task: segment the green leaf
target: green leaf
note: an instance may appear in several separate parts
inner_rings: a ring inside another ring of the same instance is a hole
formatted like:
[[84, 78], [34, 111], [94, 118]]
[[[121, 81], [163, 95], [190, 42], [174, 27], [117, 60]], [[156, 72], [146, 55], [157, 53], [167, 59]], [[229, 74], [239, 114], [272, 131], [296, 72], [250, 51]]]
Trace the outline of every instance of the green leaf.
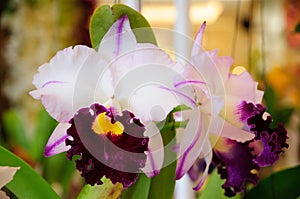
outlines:
[[267, 111], [273, 116], [274, 112], [275, 114], [276, 105], [278, 102], [278, 98], [275, 93], [273, 88], [269, 86], [267, 86], [264, 93], [264, 100], [266, 104], [266, 106], [268, 109]]
[[14, 110], [9, 110], [3, 114], [3, 126], [4, 130], [7, 134], [9, 141], [12, 142], [12, 143], [22, 147], [28, 151], [29, 151], [30, 147], [28, 140], [26, 136], [26, 132], [24, 127], [23, 122], [16, 111]]
[[45, 110], [46, 109], [42, 109], [39, 113], [38, 115], [38, 119], [37, 124], [35, 131], [34, 138], [31, 144], [31, 149], [33, 157], [35, 160], [40, 161], [43, 157], [43, 153], [46, 143], [57, 124], [57, 122], [51, 117], [49, 115]]
[[293, 108], [282, 108], [277, 111], [275, 117], [276, 115], [275, 119], [273, 116], [273, 120], [274, 122], [272, 123], [278, 124], [280, 122], [286, 125], [287, 125], [289, 121], [291, 116], [293, 113], [295, 109]]
[[150, 25], [147, 21], [140, 13], [129, 7], [125, 5], [121, 4], [116, 4], [111, 7], [111, 9], [108, 5], [104, 5], [96, 9], [93, 14], [90, 21], [90, 35], [92, 46], [93, 48], [97, 49], [102, 39], [114, 22], [120, 18], [125, 14], [128, 16], [130, 23], [131, 28], [132, 28], [137, 40], [137, 42], [142, 43], [152, 43], [156, 45], [156, 40], [153, 32]]
[[[174, 151], [173, 152], [173, 147], [176, 143], [175, 135], [176, 136], [175, 128], [170, 129], [168, 128], [163, 128], [161, 129], [161, 133], [162, 137], [165, 148], [164, 154], [165, 152], [164, 165], [159, 174], [151, 179], [151, 183], [149, 197], [147, 198], [154, 199], [158, 199], [156, 198], [165, 199], [169, 199], [173, 198], [174, 191], [175, 185], [175, 181], [176, 159], [176, 155]], [[165, 126], [168, 126], [169, 123], [174, 123], [174, 120], [171, 113], [167, 118], [167, 122]]]
[[147, 199], [149, 194], [150, 186], [151, 179], [149, 178], [144, 174], [140, 174], [140, 175], [136, 183], [131, 186], [123, 191], [121, 197], [121, 199]]
[[299, 187], [300, 183], [300, 165], [298, 165], [298, 166], [275, 173], [263, 180], [255, 187], [249, 191], [245, 197], [245, 199], [254, 199], [261, 198], [268, 199], [279, 198], [290, 199], [294, 199], [300, 196], [300, 191]]
[[115, 199], [119, 198], [123, 187], [122, 188], [122, 184], [118, 183], [116, 184], [112, 184], [112, 182], [108, 179], [104, 177], [101, 179], [103, 183], [102, 185], [97, 185], [93, 186], [89, 185], [85, 185], [78, 196], [77, 199], [97, 199], [101, 198], [106, 199]]
[[[201, 191], [200, 192], [198, 199], [211, 199], [215, 198], [220, 199], [227, 199], [228, 197], [224, 195], [224, 190], [222, 187], [225, 181], [221, 179], [217, 172], [217, 169], [214, 169], [214, 170], [209, 176], [205, 185]], [[238, 199], [242, 197], [240, 195], [236, 195], [236, 196], [230, 198], [233, 199]]]
[[114, 22], [114, 19], [112, 15], [112, 11], [110, 7], [107, 4], [96, 9], [93, 14], [90, 21], [90, 37], [92, 45], [93, 48], [97, 49], [102, 39], [106, 32], [107, 32]]
[[294, 31], [297, 33], [300, 33], [300, 21], [296, 26]]
[[20, 167], [20, 170], [18, 170], [12, 181], [6, 185], [9, 190], [20, 199], [26, 198], [35, 199], [45, 198], [46, 197], [50, 199], [59, 199], [59, 197], [54, 191], [48, 183], [38, 174], [26, 163], [15, 155], [8, 151], [0, 145], [0, 165], [3, 166]]

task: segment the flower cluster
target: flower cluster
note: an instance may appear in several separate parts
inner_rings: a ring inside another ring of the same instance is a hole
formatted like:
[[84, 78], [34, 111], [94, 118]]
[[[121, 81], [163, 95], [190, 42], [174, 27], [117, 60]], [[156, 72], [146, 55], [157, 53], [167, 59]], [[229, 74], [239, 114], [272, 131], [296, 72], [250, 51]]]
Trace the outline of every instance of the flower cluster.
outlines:
[[[174, 108], [180, 105], [188, 106], [187, 110], [175, 114], [175, 119], [186, 120], [187, 124], [184, 128], [182, 136], [177, 136], [177, 145], [173, 147], [178, 157], [176, 172], [176, 180], [189, 173], [196, 182], [195, 190], [199, 190], [207, 176], [210, 164], [215, 164], [222, 178], [227, 179], [223, 186], [226, 195], [230, 196], [242, 191], [245, 182], [257, 183], [258, 177], [255, 171], [261, 167], [273, 164], [278, 158], [286, 144], [287, 132], [280, 123], [277, 128], [270, 128], [272, 119], [261, 104], [263, 93], [257, 89], [257, 84], [247, 71], [229, 70], [233, 60], [229, 57], [219, 57], [216, 51], [204, 51], [202, 47], [202, 39], [205, 27], [205, 22], [201, 27], [195, 39], [189, 62], [185, 64], [172, 60], [167, 53], [155, 45], [147, 43], [138, 43], [130, 27], [128, 18], [125, 14], [113, 24], [102, 40], [97, 50], [84, 46], [70, 47], [58, 52], [49, 62], [41, 66], [32, 83], [38, 88], [30, 93], [36, 99], [41, 100], [49, 114], [59, 122], [45, 148], [45, 157], [66, 151], [69, 159], [75, 159], [76, 167], [89, 185], [102, 184], [101, 178], [105, 176], [115, 183], [120, 182], [126, 189], [138, 179], [138, 173], [143, 172], [149, 177], [157, 175], [162, 167], [165, 157], [163, 142], [157, 122], [164, 121]], [[254, 150], [260, 143], [262, 150]]]

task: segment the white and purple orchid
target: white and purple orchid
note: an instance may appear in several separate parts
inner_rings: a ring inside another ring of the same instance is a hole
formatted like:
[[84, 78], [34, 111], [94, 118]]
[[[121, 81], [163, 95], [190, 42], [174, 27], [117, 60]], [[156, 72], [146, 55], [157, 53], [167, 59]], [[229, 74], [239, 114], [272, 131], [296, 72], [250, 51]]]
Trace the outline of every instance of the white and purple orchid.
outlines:
[[136, 181], [138, 174], [142, 169], [150, 178], [157, 174], [162, 166], [164, 157], [163, 143], [158, 129], [153, 122], [164, 120], [169, 112], [178, 104], [176, 96], [167, 89], [173, 87], [173, 77], [182, 69], [180, 65], [172, 61], [166, 53], [156, 46], [148, 43], [138, 43], [130, 27], [129, 21], [126, 14], [114, 23], [103, 38], [97, 51], [91, 48], [79, 45], [74, 48], [70, 47], [58, 52], [49, 62], [39, 67], [39, 71], [34, 77], [33, 83], [37, 89], [29, 93], [36, 99], [41, 100], [48, 113], [59, 122], [47, 143], [44, 154], [50, 156], [66, 151], [69, 159], [79, 154], [81, 158], [76, 160], [76, 168], [81, 172], [87, 183], [92, 184], [102, 184], [101, 177], [106, 176], [114, 183], [120, 182], [126, 188]]
[[[175, 83], [175, 87], [181, 92], [195, 99], [196, 106], [187, 105], [191, 108], [189, 120], [177, 147], [177, 150], [179, 158], [176, 171], [176, 178], [180, 179], [184, 174], [189, 173], [191, 177], [198, 184], [194, 187], [195, 191], [200, 189], [208, 173], [209, 167], [212, 162], [219, 167], [219, 172], [222, 178], [227, 179], [223, 186], [226, 195], [231, 196], [238, 192], [243, 191], [243, 186], [246, 181], [256, 184], [259, 178], [252, 171], [258, 170], [260, 166], [266, 166], [272, 164], [278, 159], [278, 155], [282, 152], [282, 147], [289, 147], [286, 143], [287, 136], [287, 132], [281, 124], [275, 129], [270, 128], [270, 124], [272, 120], [270, 116], [266, 117], [266, 109], [261, 105], [263, 92], [257, 89], [258, 83], [253, 80], [248, 72], [244, 70], [241, 71], [236, 69], [230, 72], [230, 67], [234, 61], [229, 57], [220, 57], [217, 55], [218, 51], [204, 51], [202, 47], [202, 40], [204, 31], [206, 24], [204, 23], [197, 34], [193, 46], [190, 61], [185, 67], [184, 80]], [[253, 154], [249, 144], [255, 140], [261, 140], [264, 148], [260, 154]], [[194, 88], [182, 91], [186, 86]], [[194, 129], [198, 129], [197, 133], [192, 133]]]

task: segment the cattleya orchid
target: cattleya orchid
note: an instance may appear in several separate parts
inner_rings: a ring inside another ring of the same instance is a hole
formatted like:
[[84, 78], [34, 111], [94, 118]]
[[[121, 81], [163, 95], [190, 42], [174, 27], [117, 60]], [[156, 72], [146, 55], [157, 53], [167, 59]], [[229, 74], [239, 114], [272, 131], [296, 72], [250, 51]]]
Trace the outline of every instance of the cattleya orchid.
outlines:
[[45, 156], [50, 156], [67, 151], [67, 156], [70, 160], [76, 156], [80, 156], [76, 161], [76, 167], [81, 173], [87, 183], [93, 185], [102, 183], [101, 179], [104, 175], [114, 183], [120, 182], [126, 188], [135, 182], [141, 169], [149, 177], [156, 175], [162, 166], [164, 153], [162, 140], [159, 133], [159, 129], [155, 126], [154, 121], [163, 121], [166, 116], [178, 103], [175, 95], [167, 89], [173, 85], [173, 78], [177, 71], [182, 70], [180, 65], [172, 61], [166, 53], [154, 45], [147, 43], [138, 43], [130, 27], [128, 17], [124, 15], [112, 25], [101, 41], [97, 51], [91, 48], [79, 45], [74, 48], [70, 47], [58, 52], [49, 62], [39, 67], [39, 72], [34, 77], [33, 83], [37, 89], [30, 92], [33, 97], [41, 101], [49, 114], [59, 122], [48, 142], [44, 152]]
[[[19, 171], [20, 167], [12, 167], [4, 166], [0, 166], [0, 190], [3, 187], [12, 180], [13, 180], [13, 177], [17, 171], [18, 169]], [[5, 198], [9, 199], [9, 198], [4, 192], [0, 191], [0, 198], [3, 199], [7, 199]]]
[[[266, 112], [266, 108], [261, 104], [263, 95], [263, 92], [257, 89], [258, 83], [253, 80], [248, 72], [240, 68], [236, 68], [230, 73], [230, 67], [234, 61], [229, 57], [219, 57], [216, 50], [207, 52], [202, 49], [202, 40], [204, 31], [206, 24], [204, 23], [197, 34], [193, 46], [191, 56], [190, 63], [186, 65], [185, 80], [180, 80], [174, 85], [178, 90], [189, 96], [194, 96], [196, 106], [187, 105], [191, 108], [190, 113], [190, 118], [182, 136], [183, 137], [176, 148], [179, 156], [176, 172], [176, 178], [180, 179], [185, 173], [189, 173], [191, 178], [198, 183], [194, 188], [196, 191], [200, 189], [208, 173], [210, 164], [213, 163], [218, 167], [218, 171], [226, 181], [222, 186], [225, 190], [225, 195], [232, 196], [239, 192], [243, 191], [244, 183], [249, 182], [256, 184], [258, 180], [257, 171], [260, 167], [271, 165], [277, 160], [284, 147], [289, 147], [286, 142], [287, 136], [287, 132], [282, 124], [278, 124], [277, 128], [270, 128], [272, 120], [271, 116]], [[254, 146], [262, 144], [262, 151], [254, 150]], [[191, 129], [199, 129], [194, 135], [190, 133]], [[187, 86], [191, 86], [193, 89], [182, 91]]]

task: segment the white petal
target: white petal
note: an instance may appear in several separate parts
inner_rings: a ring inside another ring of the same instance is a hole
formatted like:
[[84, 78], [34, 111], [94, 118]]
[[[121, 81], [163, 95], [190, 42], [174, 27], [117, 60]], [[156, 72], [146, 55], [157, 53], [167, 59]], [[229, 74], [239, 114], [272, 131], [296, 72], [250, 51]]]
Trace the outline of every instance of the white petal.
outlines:
[[44, 151], [44, 155], [47, 157], [50, 156], [64, 152], [70, 149], [70, 146], [66, 146], [65, 143], [65, 139], [69, 137], [66, 132], [67, 130], [71, 125], [72, 124], [66, 123], [60, 123], [55, 129], [49, 139], [47, 143]]
[[[41, 99], [42, 102], [49, 114], [59, 122], [68, 122], [69, 120], [80, 107], [88, 106], [95, 101], [104, 101], [103, 98], [106, 94], [101, 87], [97, 87], [97, 83], [107, 65], [105, 60], [93, 49], [83, 46], [76, 46], [73, 48], [70, 47], [58, 52], [51, 60], [50, 62], [43, 65], [39, 68], [39, 72], [34, 77], [33, 83], [37, 89], [29, 93], [36, 99]], [[110, 86], [111, 82], [108, 77], [107, 84]]]
[[205, 140], [207, 141], [205, 141], [202, 153], [204, 154], [204, 160], [206, 164], [205, 165], [205, 169], [203, 173], [198, 180], [198, 182], [196, 186], [193, 189], [197, 191], [202, 187], [208, 175], [209, 168], [212, 160], [212, 155], [213, 155], [211, 146], [208, 139]]
[[160, 87], [164, 87], [169, 88], [173, 86], [174, 77], [179, 74], [177, 65], [170, 59], [168, 55], [163, 52], [152, 45], [147, 45], [148, 47], [139, 49], [133, 53], [123, 57], [115, 62], [112, 66], [115, 87], [114, 94], [115, 99], [119, 101], [123, 109], [128, 109], [130, 110], [145, 123], [150, 120], [158, 121], [163, 120], [172, 109], [179, 104], [179, 98], [173, 93]]
[[199, 156], [201, 152], [206, 134], [208, 132], [204, 132], [204, 131], [201, 118], [201, 114], [199, 110], [198, 109], [194, 109], [192, 113], [189, 121], [184, 131], [178, 146], [179, 148], [179, 152], [178, 156], [179, 156], [177, 164], [176, 173], [176, 179], [180, 179], [191, 167]]
[[194, 56], [198, 54], [203, 51], [202, 48], [202, 44], [204, 31], [206, 26], [206, 22], [204, 22], [201, 26], [196, 35], [193, 46], [191, 55]]
[[245, 101], [255, 103], [261, 103], [263, 92], [257, 89], [258, 83], [253, 80], [250, 74], [246, 71], [244, 71], [244, 72], [238, 75], [234, 74], [231, 74], [230, 77], [226, 83], [226, 94], [235, 96], [240, 98], [244, 100]]
[[4, 192], [0, 191], [0, 198], [3, 199], [10, 199]]
[[20, 167], [12, 167], [4, 166], [0, 166], [0, 189], [13, 179], [13, 177], [17, 171], [18, 169], [19, 171]]
[[145, 135], [149, 137], [148, 150], [146, 153], [147, 157], [147, 160], [145, 166], [142, 170], [148, 177], [152, 177], [158, 174], [163, 165], [164, 157], [164, 147], [162, 138], [160, 134], [160, 132], [156, 125], [154, 123], [150, 123], [146, 125], [146, 130]]
[[138, 89], [133, 95], [130, 99], [129, 103], [131, 108], [136, 116], [139, 118], [145, 123], [149, 121], [161, 121], [166, 118], [168, 114], [173, 108], [179, 104], [178, 99], [176, 96], [171, 93], [156, 86], [149, 85]]
[[[136, 48], [125, 55], [120, 57], [116, 59], [111, 63], [110, 68], [113, 74], [114, 83], [114, 87], [119, 90], [115, 92], [115, 96], [120, 94], [129, 96], [128, 91], [130, 91], [138, 86], [148, 84], [150, 83], [153, 84], [168, 86], [172, 86], [175, 76], [181, 74], [181, 65], [176, 63], [171, 60], [168, 54], [167, 54], [156, 46], [151, 44], [138, 44]], [[124, 86], [126, 90], [121, 93]], [[130, 90], [126, 89], [129, 87]], [[126, 96], [123, 97], [127, 98]]]
[[127, 16], [125, 14], [124, 16], [117, 20], [110, 28], [103, 38], [98, 49], [98, 52], [105, 56], [107, 59], [111, 60], [135, 48], [137, 43], [134, 35], [130, 27], [129, 21]]

